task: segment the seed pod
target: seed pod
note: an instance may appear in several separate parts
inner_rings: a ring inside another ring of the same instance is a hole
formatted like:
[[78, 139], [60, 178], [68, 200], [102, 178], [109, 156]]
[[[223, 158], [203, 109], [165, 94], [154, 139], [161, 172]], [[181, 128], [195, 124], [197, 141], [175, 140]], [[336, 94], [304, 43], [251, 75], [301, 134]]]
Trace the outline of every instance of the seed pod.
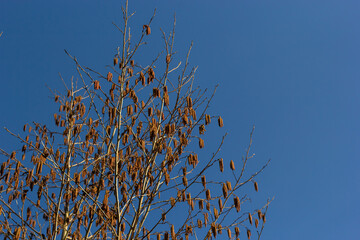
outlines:
[[240, 210], [240, 201], [239, 197], [234, 197], [234, 204], [237, 212], [241, 211]]
[[265, 214], [262, 214], [262, 219], [265, 224], [266, 220]]
[[199, 126], [199, 133], [200, 135], [204, 134], [206, 130], [205, 131], [205, 127], [203, 124]]
[[199, 139], [199, 147], [202, 148], [204, 147], [204, 140], [200, 138]]
[[255, 180], [254, 185], [255, 191], [258, 192], [258, 184]]
[[130, 64], [133, 68], [134, 66], [134, 60], [130, 60]]
[[159, 233], [157, 233], [157, 240], [161, 240], [161, 234]]
[[235, 170], [235, 166], [233, 160], [230, 161], [230, 166], [231, 170]]
[[223, 120], [220, 116], [218, 119], [218, 123], [219, 127], [223, 127]]
[[171, 56], [168, 54], [166, 57], [166, 63], [169, 64], [171, 60]]
[[223, 160], [221, 157], [219, 160], [219, 167], [221, 172], [223, 172], [224, 169]]
[[228, 190], [227, 186], [223, 183], [222, 189], [223, 193], [224, 199], [226, 199], [228, 194]]
[[249, 222], [252, 226], [252, 221], [253, 223], [252, 218], [252, 217], [251, 213], [248, 213], [248, 216]]
[[113, 77], [112, 73], [110, 72], [108, 72], [107, 77], [107, 81], [111, 82]]
[[206, 199], [208, 200], [212, 199], [211, 198], [210, 190], [208, 188], [206, 191]]
[[247, 236], [249, 240], [251, 236], [251, 232], [250, 229], [247, 229]]

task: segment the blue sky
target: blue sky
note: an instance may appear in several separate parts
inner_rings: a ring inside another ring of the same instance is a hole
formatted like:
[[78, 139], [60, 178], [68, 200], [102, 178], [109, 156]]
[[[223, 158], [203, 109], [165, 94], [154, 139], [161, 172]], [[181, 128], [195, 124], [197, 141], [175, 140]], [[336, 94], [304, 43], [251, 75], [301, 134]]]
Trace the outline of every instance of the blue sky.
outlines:
[[[211, 114], [219, 114], [224, 118], [225, 128], [209, 134], [215, 138], [226, 132], [230, 133], [222, 150], [223, 159], [240, 159], [244, 153], [252, 125], [256, 126], [253, 145], [256, 156], [251, 166], [254, 170], [271, 157], [272, 163], [258, 179], [260, 192], [253, 196], [253, 208], [275, 195], [275, 200], [269, 209], [267, 225], [262, 239], [358, 239], [360, 235], [358, 200], [360, 196], [359, 182], [360, 104], [360, 27], [360, 1], [320, 0], [287, 1], [283, 0], [265, 1], [244, 0], [236, 1], [151, 1], [130, 1], [130, 9], [137, 11], [131, 22], [134, 33], [146, 22], [157, 7], [157, 15], [153, 23], [151, 37], [148, 41], [150, 49], [145, 50], [144, 55], [152, 57], [163, 47], [160, 30], [170, 31], [174, 12], [177, 18], [176, 37], [176, 49], [182, 57], [193, 40], [194, 44], [190, 64], [199, 66], [195, 83], [203, 88], [213, 89], [219, 83], [219, 88], [210, 109]], [[20, 1], [1, 0], [0, 5], [0, 31], [4, 32], [0, 40], [0, 72], [1, 76], [0, 101], [0, 125], [19, 132], [24, 123], [34, 121], [45, 123], [52, 121], [52, 112], [57, 110], [47, 86], [53, 89], [64, 89], [58, 73], [67, 81], [75, 74], [73, 62], [65, 55], [64, 48], [86, 65], [105, 72], [105, 65], [110, 64], [116, 48], [120, 43], [120, 35], [111, 22], [121, 23], [121, 1], [83, 1]], [[17, 142], [0, 129], [0, 146], [10, 149]]]

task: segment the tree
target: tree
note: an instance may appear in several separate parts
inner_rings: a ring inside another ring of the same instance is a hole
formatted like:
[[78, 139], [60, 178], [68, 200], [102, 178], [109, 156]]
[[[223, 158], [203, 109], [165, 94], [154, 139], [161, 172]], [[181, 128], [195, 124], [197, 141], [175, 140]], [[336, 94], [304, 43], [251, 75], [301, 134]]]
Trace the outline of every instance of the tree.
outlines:
[[[128, 1], [123, 9], [124, 26], [118, 29], [123, 34], [122, 44], [115, 55], [110, 71], [104, 74], [81, 65], [77, 59], [66, 52], [75, 63], [80, 82], [72, 81], [64, 96], [54, 91], [54, 99], [59, 105], [59, 111], [54, 114], [55, 131], [40, 123], [26, 124], [23, 129], [25, 136], [17, 135], [7, 130], [21, 142], [23, 148], [11, 152], [1, 151], [5, 159], [0, 166], [0, 235], [5, 239], [187, 239], [210, 239], [226, 233], [230, 239], [239, 237], [242, 231], [250, 240], [252, 229], [259, 229], [258, 234], [260, 238], [269, 202], [257, 210], [244, 211], [241, 205], [249, 199], [241, 190], [246, 184], [253, 184], [257, 192], [258, 186], [255, 177], [267, 166], [268, 162], [258, 171], [246, 176], [246, 164], [253, 157], [250, 153], [251, 140], [245, 156], [241, 162], [228, 161], [218, 157], [225, 135], [221, 140], [219, 146], [209, 159], [199, 160], [197, 150], [204, 148], [204, 137], [207, 125], [214, 121], [222, 128], [223, 122], [221, 117], [207, 115], [207, 109], [215, 92], [209, 97], [199, 88], [195, 88], [193, 82], [196, 68], [189, 69], [188, 62], [191, 46], [183, 67], [173, 63], [175, 23], [172, 31], [168, 36], [163, 32], [165, 56], [160, 55], [148, 65], [143, 64], [136, 54], [145, 40], [151, 33], [151, 23], [154, 16], [143, 27], [140, 39], [133, 45], [128, 24]], [[210, 168], [218, 168], [219, 172], [231, 171], [232, 175], [209, 176]], [[164, 65], [163, 74], [155, 73], [155, 64]], [[172, 77], [177, 72], [178, 78]]]

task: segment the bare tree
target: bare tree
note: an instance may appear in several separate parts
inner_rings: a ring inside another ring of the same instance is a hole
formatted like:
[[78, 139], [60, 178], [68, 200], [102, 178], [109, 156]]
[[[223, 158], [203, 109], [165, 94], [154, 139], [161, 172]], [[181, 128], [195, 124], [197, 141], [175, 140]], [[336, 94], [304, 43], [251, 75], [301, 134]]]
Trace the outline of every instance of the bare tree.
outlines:
[[[59, 111], [54, 114], [55, 131], [39, 123], [24, 125], [24, 137], [7, 130], [21, 142], [22, 148], [9, 153], [1, 149], [4, 159], [0, 168], [0, 235], [5, 239], [163, 239], [211, 239], [225, 233], [231, 239], [238, 239], [241, 233], [250, 239], [252, 231], [259, 229], [257, 238], [260, 238], [269, 201], [258, 209], [246, 211], [240, 206], [250, 198], [242, 190], [246, 184], [252, 184], [257, 192], [259, 187], [254, 178], [267, 166], [268, 162], [256, 172], [247, 174], [247, 164], [253, 156], [250, 151], [252, 131], [248, 148], [242, 161], [224, 160], [218, 156], [225, 137], [219, 139], [219, 146], [208, 159], [198, 159], [197, 151], [205, 146], [203, 137], [209, 124], [224, 125], [221, 117], [207, 115], [207, 109], [215, 92], [209, 95], [193, 84], [196, 68], [189, 69], [188, 62], [191, 46], [183, 64], [173, 63], [174, 52], [175, 20], [173, 29], [168, 36], [163, 31], [164, 52], [148, 65], [144, 65], [136, 55], [151, 32], [151, 23], [154, 16], [144, 25], [139, 39], [133, 44], [128, 24], [129, 18], [133, 15], [128, 13], [128, 1], [123, 8], [123, 27], [117, 27], [122, 34], [122, 43], [116, 53], [109, 71], [104, 74], [83, 66], [76, 58], [67, 53], [76, 65], [79, 81], [71, 81], [64, 96], [54, 91], [54, 99], [59, 105]], [[211, 168], [219, 170], [219, 176], [208, 175]], [[163, 65], [163, 73], [158, 73], [155, 65]], [[225, 171], [233, 174], [220, 174]]]

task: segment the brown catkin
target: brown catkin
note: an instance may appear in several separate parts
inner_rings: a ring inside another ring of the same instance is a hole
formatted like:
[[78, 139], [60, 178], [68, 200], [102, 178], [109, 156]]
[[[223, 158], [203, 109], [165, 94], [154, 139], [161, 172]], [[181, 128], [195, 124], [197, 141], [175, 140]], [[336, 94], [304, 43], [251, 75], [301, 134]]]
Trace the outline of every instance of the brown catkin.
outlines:
[[145, 29], [146, 35], [150, 35], [151, 33], [151, 29], [149, 25], [143, 25], [143, 29]]
[[208, 200], [212, 199], [211, 198], [210, 190], [208, 188], [206, 191], [206, 199]]
[[255, 180], [254, 185], [255, 191], [258, 192], [258, 184]]
[[219, 127], [223, 127], [223, 120], [220, 116], [218, 119], [218, 123]]
[[206, 130], [205, 131], [205, 127], [203, 124], [199, 126], [199, 133], [200, 135], [204, 134]]
[[184, 176], [182, 180], [183, 180], [183, 184], [186, 188], [188, 184], [187, 178]]
[[215, 219], [217, 219], [219, 216], [218, 211], [215, 207], [213, 210]]
[[255, 219], [255, 227], [257, 228], [259, 223], [258, 219]]
[[204, 174], [201, 178], [202, 184], [204, 188], [205, 190], [206, 188], [206, 178]]
[[221, 198], [219, 198], [218, 201], [219, 209], [221, 213], [223, 209], [223, 204]]
[[203, 200], [199, 200], [199, 204], [198, 202], [199, 206], [199, 208], [201, 211], [204, 207], [204, 201]]
[[113, 77], [112, 73], [110, 72], [108, 72], [107, 77], [107, 81], [111, 82]]
[[223, 160], [221, 157], [219, 160], [219, 167], [221, 172], [223, 172], [224, 169]]
[[94, 81], [94, 89], [97, 90], [101, 88], [100, 85], [99, 81], [95, 80], [97, 81]]
[[216, 225], [213, 221], [213, 223], [211, 223], [211, 229], [212, 233], [216, 239], [217, 233]]
[[234, 197], [234, 204], [237, 212], [239, 212], [241, 208], [240, 207], [240, 201], [239, 197]]
[[236, 226], [235, 229], [235, 233], [236, 237], [238, 237], [240, 233], [239, 227]]
[[227, 185], [223, 183], [222, 189], [224, 198], [226, 199], [228, 194], [228, 190]]
[[114, 66], [118, 64], [118, 58], [116, 56], [113, 60], [113, 62]]
[[253, 222], [251, 213], [248, 213], [249, 224], [250, 222], [251, 226]]
[[171, 225], [171, 236], [173, 240], [177, 239], [176, 238], [175, 232], [174, 225]]
[[231, 192], [232, 189], [231, 182], [227, 181], [226, 180], [226, 185], [229, 191], [230, 190]]
[[199, 147], [202, 148], [204, 147], [204, 140], [200, 138], [199, 139]]
[[232, 238], [232, 234], [230, 228], [227, 229], [228, 238], [231, 239]]
[[234, 171], [235, 170], [235, 166], [233, 160], [231, 160], [230, 163], [230, 169]]
[[205, 118], [205, 125], [207, 125], [211, 123], [211, 119], [210, 115], [207, 115], [206, 113]]
[[250, 229], [247, 229], [247, 236], [249, 240], [251, 237], [251, 233]]

